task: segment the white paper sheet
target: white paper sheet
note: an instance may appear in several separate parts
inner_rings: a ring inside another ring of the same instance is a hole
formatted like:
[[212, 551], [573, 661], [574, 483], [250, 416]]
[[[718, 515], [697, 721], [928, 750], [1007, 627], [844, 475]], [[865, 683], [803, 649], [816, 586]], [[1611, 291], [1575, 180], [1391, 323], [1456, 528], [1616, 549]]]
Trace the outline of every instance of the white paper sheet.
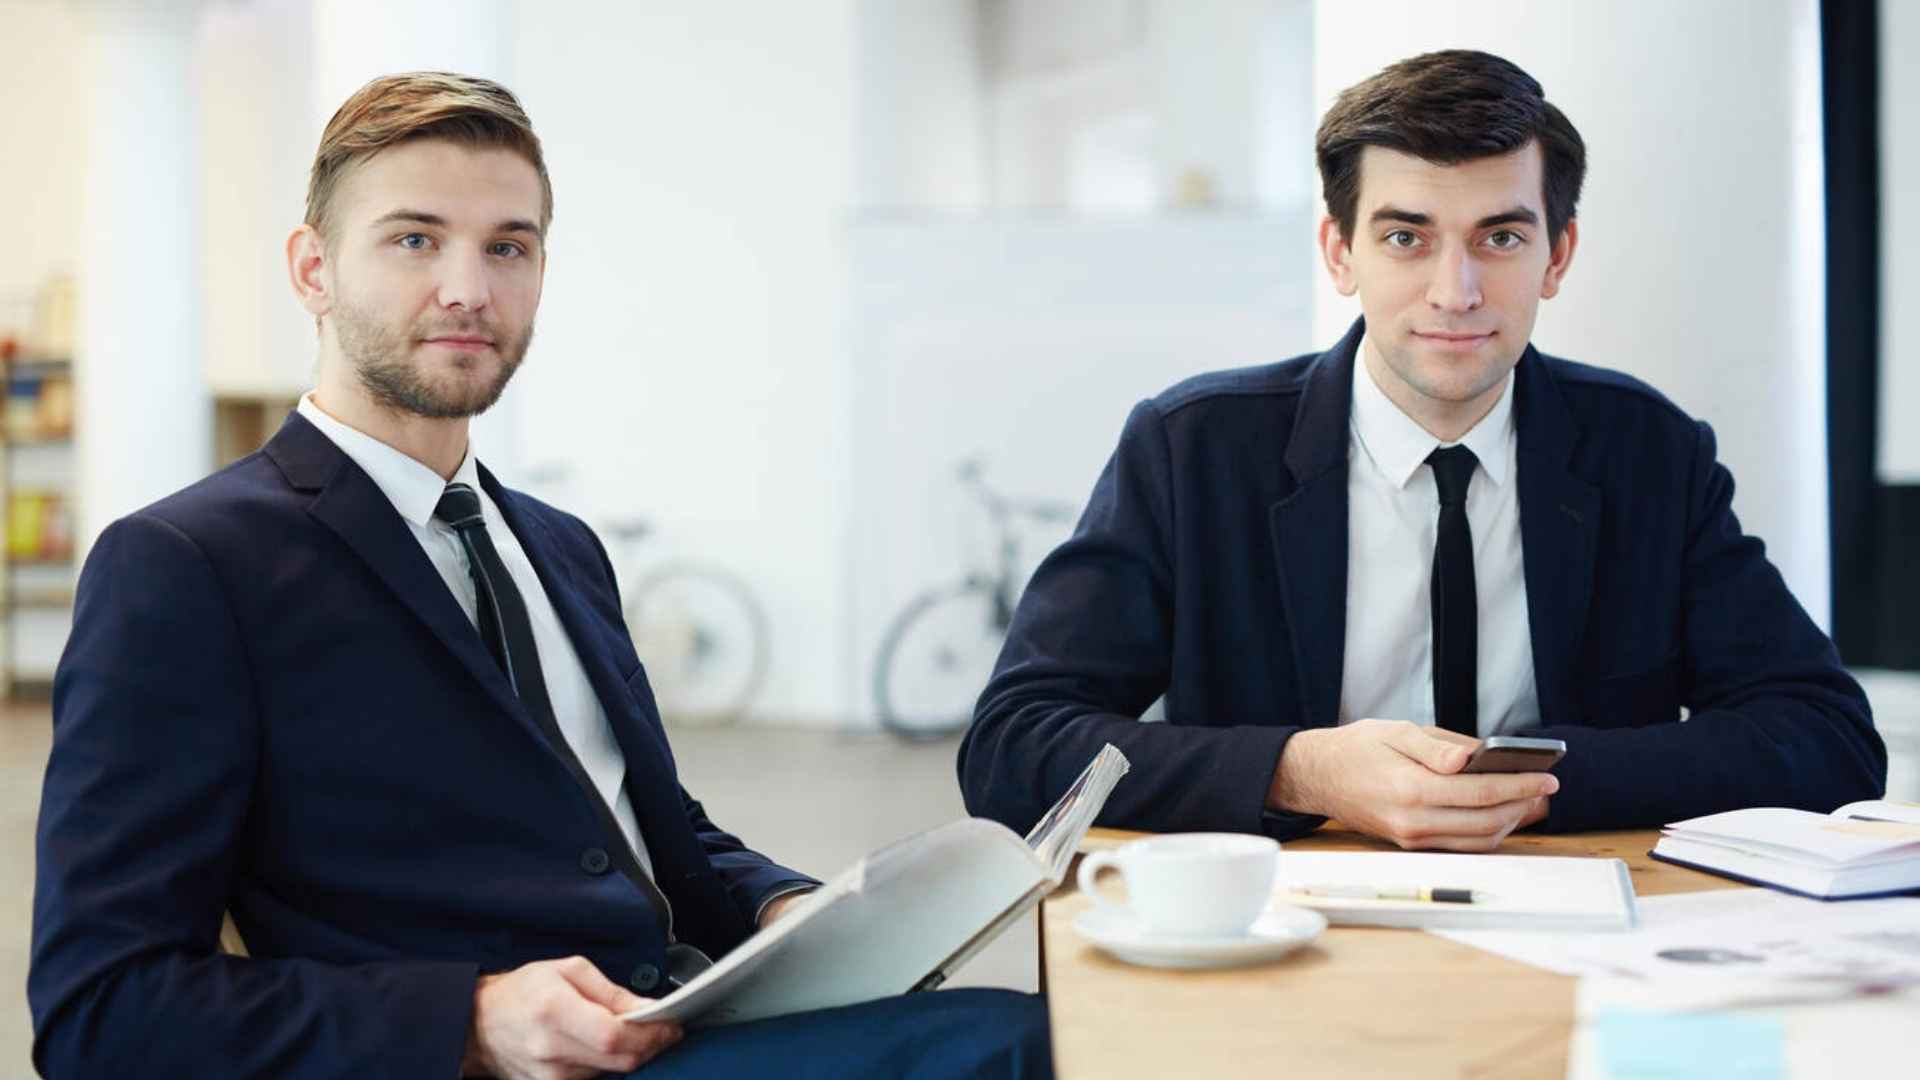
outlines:
[[1735, 973], [1744, 978], [1920, 979], [1920, 897], [1826, 903], [1766, 889], [1740, 888], [1644, 898], [1639, 901], [1641, 924], [1636, 930], [1612, 933], [1492, 930], [1433, 930], [1440, 936], [1551, 971], [1572, 975], [1612, 975], [1640, 979], [1701, 979]]
[[1826, 902], [1769, 891], [1766, 902], [1712, 918], [1692, 920], [1634, 936], [1631, 940], [1587, 940], [1572, 949], [1577, 958], [1611, 966], [1651, 980], [1712, 978], [1889, 981], [1920, 983], [1920, 897]]

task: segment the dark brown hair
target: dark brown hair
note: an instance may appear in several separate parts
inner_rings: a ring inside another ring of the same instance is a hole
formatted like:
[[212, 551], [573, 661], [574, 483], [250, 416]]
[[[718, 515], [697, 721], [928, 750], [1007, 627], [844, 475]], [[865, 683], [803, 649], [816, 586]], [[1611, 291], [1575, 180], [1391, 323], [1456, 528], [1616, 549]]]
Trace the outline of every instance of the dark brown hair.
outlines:
[[1352, 243], [1359, 196], [1361, 155], [1367, 145], [1404, 152], [1436, 164], [1450, 165], [1512, 152], [1537, 141], [1543, 155], [1543, 198], [1550, 242], [1556, 242], [1575, 213], [1586, 167], [1585, 147], [1580, 135], [1560, 110], [1545, 100], [1541, 84], [1513, 63], [1484, 51], [1449, 50], [1423, 54], [1394, 64], [1342, 92], [1323, 119], [1316, 136], [1316, 155], [1328, 213], [1338, 223], [1343, 239]]
[[542, 188], [542, 231], [552, 222], [553, 196], [538, 137], [518, 99], [499, 83], [471, 76], [438, 72], [416, 72], [376, 78], [359, 89], [342, 104], [324, 129], [311, 170], [305, 223], [327, 236], [332, 199], [342, 177], [359, 163], [389, 147], [415, 139], [443, 138], [465, 145], [503, 148], [521, 154], [536, 169]]

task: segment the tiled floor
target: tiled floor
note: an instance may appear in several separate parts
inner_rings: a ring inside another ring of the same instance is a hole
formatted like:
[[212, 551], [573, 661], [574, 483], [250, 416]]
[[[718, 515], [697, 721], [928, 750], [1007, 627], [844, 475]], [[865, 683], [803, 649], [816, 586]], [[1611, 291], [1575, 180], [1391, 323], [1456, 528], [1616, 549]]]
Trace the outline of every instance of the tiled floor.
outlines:
[[[820, 876], [831, 874], [873, 848], [961, 815], [953, 771], [953, 742], [908, 746], [877, 736], [790, 729], [746, 728], [699, 730], [675, 729], [674, 743], [686, 786], [700, 798], [716, 821], [786, 863]], [[15, 707], [0, 711], [0, 1078], [29, 1075], [30, 1027], [23, 994], [32, 886], [32, 833], [49, 734], [46, 709]], [[1876, 706], [1876, 718], [1896, 756], [1888, 781], [1891, 797], [1920, 801], [1920, 674], [1867, 673], [1861, 678]], [[964, 985], [998, 985], [1032, 990], [1036, 983], [1035, 937], [1031, 919], [1011, 930], [973, 962], [955, 982]]]

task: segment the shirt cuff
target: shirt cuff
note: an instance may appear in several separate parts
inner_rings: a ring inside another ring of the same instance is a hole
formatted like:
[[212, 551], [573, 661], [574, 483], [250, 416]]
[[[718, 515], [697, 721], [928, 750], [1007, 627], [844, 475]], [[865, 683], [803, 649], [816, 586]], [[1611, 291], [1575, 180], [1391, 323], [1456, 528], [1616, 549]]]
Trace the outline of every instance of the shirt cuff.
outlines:
[[753, 922], [754, 928], [759, 929], [767, 909], [776, 900], [798, 893], [813, 891], [820, 887], [818, 883], [809, 881], [793, 881], [777, 887], [763, 898], [756, 911]]

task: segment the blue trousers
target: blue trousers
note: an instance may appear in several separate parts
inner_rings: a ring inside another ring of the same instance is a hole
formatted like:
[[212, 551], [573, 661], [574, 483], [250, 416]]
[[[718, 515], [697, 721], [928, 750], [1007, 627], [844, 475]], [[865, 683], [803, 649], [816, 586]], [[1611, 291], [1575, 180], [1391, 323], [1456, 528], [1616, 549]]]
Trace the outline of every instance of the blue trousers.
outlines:
[[681, 1043], [629, 1076], [631, 1080], [653, 1080], [761, 1076], [891, 1080], [943, 1080], [947, 1078], [1002, 1077], [1045, 1080], [1053, 1075], [1045, 999], [1035, 995], [988, 989], [959, 989], [898, 996], [868, 1003], [713, 1028], [690, 1030]]

